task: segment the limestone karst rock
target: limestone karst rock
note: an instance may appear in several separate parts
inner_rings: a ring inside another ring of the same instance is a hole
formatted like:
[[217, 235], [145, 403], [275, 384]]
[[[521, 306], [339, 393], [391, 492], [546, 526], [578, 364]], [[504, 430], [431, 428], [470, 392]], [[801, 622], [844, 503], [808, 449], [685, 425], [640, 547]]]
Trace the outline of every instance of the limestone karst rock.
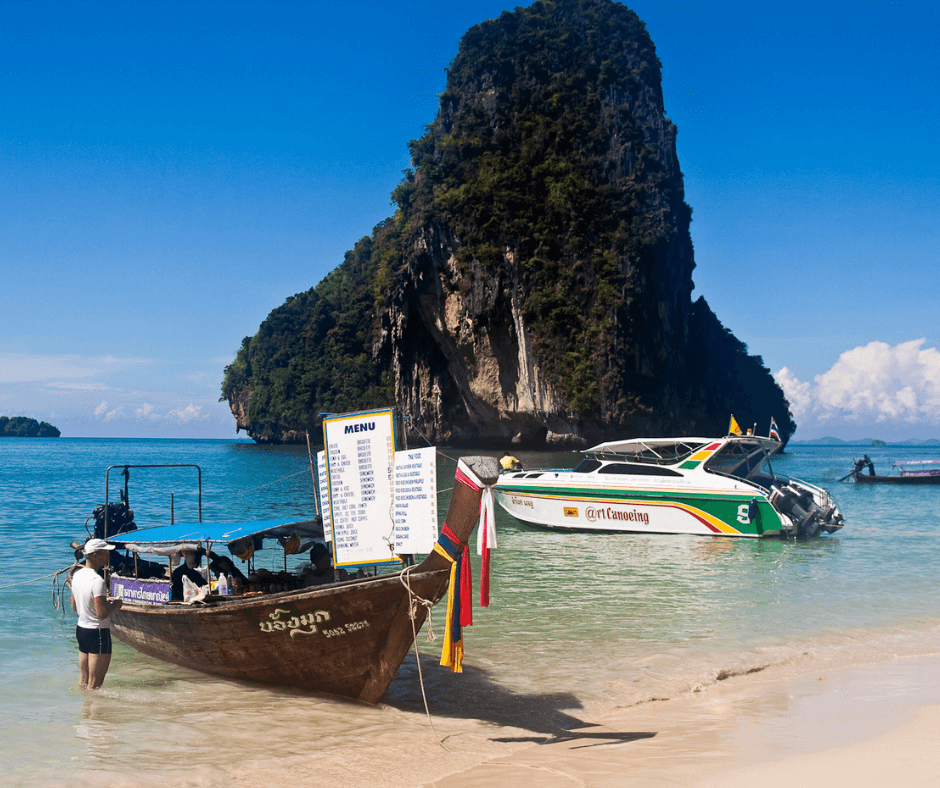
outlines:
[[408, 431], [436, 443], [472, 445], [577, 446], [630, 435], [724, 434], [731, 412], [743, 426], [758, 422], [765, 431], [773, 415], [786, 441], [795, 428], [785, 398], [761, 360], [724, 329], [703, 299], [692, 302], [694, 260], [674, 126], [664, 112], [660, 62], [644, 24], [631, 10], [610, 0], [542, 0], [468, 30], [451, 65], [436, 119], [411, 146], [413, 168], [392, 195], [398, 210], [348, 253], [344, 262], [313, 289], [287, 299], [243, 345], [222, 386], [240, 428], [259, 441], [291, 441], [319, 428], [319, 414], [394, 404], [405, 417]]

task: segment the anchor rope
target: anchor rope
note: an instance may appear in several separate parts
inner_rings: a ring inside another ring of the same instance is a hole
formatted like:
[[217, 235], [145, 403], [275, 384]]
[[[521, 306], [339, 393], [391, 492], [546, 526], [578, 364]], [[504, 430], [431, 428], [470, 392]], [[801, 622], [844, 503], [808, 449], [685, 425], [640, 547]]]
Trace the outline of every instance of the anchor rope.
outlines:
[[[409, 574], [414, 567], [407, 567], [399, 576], [409, 595], [409, 616], [411, 620], [418, 672], [423, 702], [430, 729], [438, 744], [449, 753], [461, 757], [472, 756], [476, 754], [458, 752], [448, 747], [435, 729], [429, 707], [423, 677], [415, 622], [419, 605], [425, 606], [428, 611], [428, 632], [427, 641], [432, 642], [437, 639], [432, 630], [432, 609], [434, 603], [417, 595], [411, 588]], [[502, 766], [526, 768], [556, 774], [571, 780], [583, 788], [587, 785], [576, 776], [551, 767], [533, 765], [522, 763], [509, 763], [483, 760], [477, 757], [477, 765], [498, 767]]]
[[417, 638], [416, 618], [419, 604], [425, 606], [428, 612], [428, 642], [433, 642], [437, 637], [433, 634], [432, 621], [432, 610], [434, 603], [417, 595], [411, 587], [409, 574], [414, 567], [407, 567], [399, 576], [409, 595], [409, 616], [411, 620], [419, 679], [424, 706], [430, 729], [438, 743], [442, 748], [454, 755], [460, 755], [446, 746], [434, 727], [428, 704], [421, 665], [419, 648]]
[[62, 573], [70, 570], [75, 566], [80, 566], [76, 563], [64, 569], [58, 570], [55, 572], [28, 580], [16, 582], [8, 585], [0, 586], [0, 590], [3, 590], [19, 586], [30, 584], [34, 582], [56, 576]]

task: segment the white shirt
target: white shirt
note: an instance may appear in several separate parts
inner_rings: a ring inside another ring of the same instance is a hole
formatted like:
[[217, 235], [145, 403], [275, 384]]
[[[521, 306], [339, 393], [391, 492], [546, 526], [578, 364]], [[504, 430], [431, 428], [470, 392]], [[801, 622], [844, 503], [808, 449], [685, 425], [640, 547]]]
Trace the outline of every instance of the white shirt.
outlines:
[[109, 624], [108, 618], [99, 619], [95, 609], [94, 599], [100, 597], [107, 597], [107, 589], [104, 581], [96, 571], [88, 567], [84, 567], [73, 575], [71, 587], [73, 597], [78, 615], [78, 626], [89, 629], [97, 629], [108, 628]]

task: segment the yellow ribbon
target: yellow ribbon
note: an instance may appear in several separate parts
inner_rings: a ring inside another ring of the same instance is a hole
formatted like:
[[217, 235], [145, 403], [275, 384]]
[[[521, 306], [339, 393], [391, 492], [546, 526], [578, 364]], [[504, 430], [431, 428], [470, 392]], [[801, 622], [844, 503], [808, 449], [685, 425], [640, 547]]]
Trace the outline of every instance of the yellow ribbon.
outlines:
[[448, 592], [448, 598], [444, 640], [440, 665], [450, 667], [452, 673], [462, 673], [463, 647], [462, 638], [455, 643], [452, 638], [452, 624], [454, 612], [454, 604], [455, 594], [460, 591], [456, 587], [457, 564], [455, 559], [438, 543], [434, 545], [434, 551], [445, 557], [451, 564]]

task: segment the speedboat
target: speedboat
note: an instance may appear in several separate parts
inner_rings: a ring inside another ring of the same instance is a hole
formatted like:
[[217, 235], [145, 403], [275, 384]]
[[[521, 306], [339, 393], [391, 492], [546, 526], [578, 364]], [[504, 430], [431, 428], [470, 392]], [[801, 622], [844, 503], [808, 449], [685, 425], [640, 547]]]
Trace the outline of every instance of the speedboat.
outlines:
[[556, 530], [674, 534], [743, 537], [794, 536], [811, 537], [836, 531], [844, 525], [843, 517], [827, 490], [807, 482], [774, 474], [769, 458], [779, 447], [779, 441], [766, 437], [729, 435], [723, 438], [643, 438], [603, 443], [583, 452], [584, 457], [574, 469], [515, 470], [501, 473], [494, 489], [495, 498], [506, 511], [524, 523]]

